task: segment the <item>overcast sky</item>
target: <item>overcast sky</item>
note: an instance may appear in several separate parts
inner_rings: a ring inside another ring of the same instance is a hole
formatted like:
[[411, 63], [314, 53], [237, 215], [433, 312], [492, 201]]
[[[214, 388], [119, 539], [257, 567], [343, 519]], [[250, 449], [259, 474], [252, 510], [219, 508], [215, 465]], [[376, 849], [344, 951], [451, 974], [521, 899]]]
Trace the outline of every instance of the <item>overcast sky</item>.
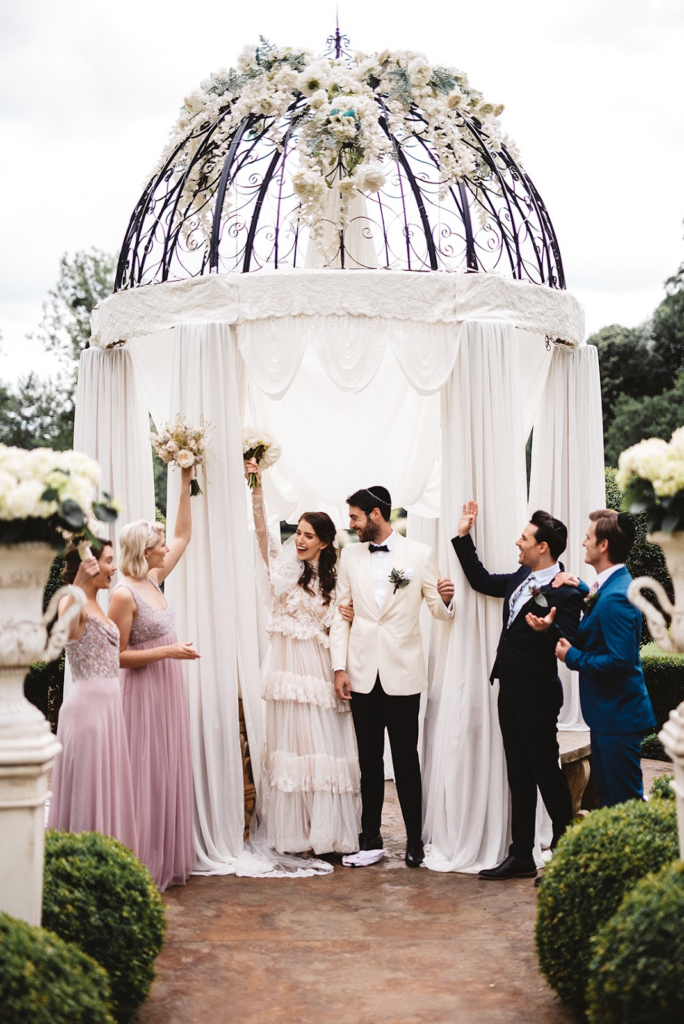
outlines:
[[[431, 62], [459, 66], [490, 101], [505, 103], [504, 127], [518, 145], [526, 169], [546, 202], [559, 238], [569, 289], [584, 303], [589, 334], [608, 323], [637, 324], [646, 319], [663, 296], [663, 283], [684, 259], [684, 119], [682, 115], [682, 55], [684, 51], [684, 0], [503, 0], [373, 4], [365, 0], [340, 0], [340, 24], [356, 50], [411, 48], [425, 53]], [[3, 335], [0, 377], [7, 380], [33, 369], [48, 375], [57, 363], [25, 335], [38, 327], [43, 299], [56, 280], [60, 255], [93, 246], [116, 253], [132, 209], [168, 135], [184, 96], [213, 70], [233, 64], [242, 47], [264, 35], [273, 42], [322, 50], [335, 22], [335, 4], [326, 0], [180, 3], [175, 0], [2, 0], [0, 7], [0, 189], [0, 329]]]

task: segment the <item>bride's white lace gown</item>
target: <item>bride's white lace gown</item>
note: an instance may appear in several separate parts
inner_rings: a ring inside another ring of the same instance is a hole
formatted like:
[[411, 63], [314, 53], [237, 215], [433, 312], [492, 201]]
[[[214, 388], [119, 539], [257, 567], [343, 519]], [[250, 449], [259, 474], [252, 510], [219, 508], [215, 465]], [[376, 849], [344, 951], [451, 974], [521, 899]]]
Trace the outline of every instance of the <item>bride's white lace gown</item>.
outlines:
[[360, 778], [350, 702], [341, 701], [335, 696], [328, 635], [333, 616], [333, 602], [325, 606], [316, 575], [312, 581], [313, 596], [298, 584], [304, 564], [297, 560], [293, 548], [282, 548], [268, 533], [262, 495], [258, 490], [253, 495], [255, 522], [260, 548], [267, 564], [272, 600], [272, 615], [269, 629], [270, 645], [262, 680], [262, 696], [265, 702], [264, 790], [262, 812], [269, 846], [282, 854], [312, 851], [317, 854], [332, 852], [347, 853], [357, 850], [360, 825]]

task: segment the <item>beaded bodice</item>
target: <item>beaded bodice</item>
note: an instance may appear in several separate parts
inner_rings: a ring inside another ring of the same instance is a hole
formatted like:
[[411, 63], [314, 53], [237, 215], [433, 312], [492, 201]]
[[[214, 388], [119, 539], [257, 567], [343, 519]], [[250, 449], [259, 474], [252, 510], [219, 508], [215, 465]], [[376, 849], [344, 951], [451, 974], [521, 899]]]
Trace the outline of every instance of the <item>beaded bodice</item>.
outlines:
[[114, 623], [106, 622], [93, 615], [87, 615], [83, 634], [79, 639], [68, 641], [65, 646], [67, 656], [74, 680], [102, 678], [107, 679], [119, 676], [119, 644], [120, 636], [118, 628]]
[[[129, 639], [129, 647], [141, 643], [150, 641], [174, 631], [175, 627], [174, 612], [170, 605], [163, 609], [156, 609], [146, 602], [133, 587], [123, 581], [119, 586], [126, 586], [131, 592], [136, 602], [137, 614], [133, 622]], [[150, 580], [156, 588], [160, 589], [154, 581]]]

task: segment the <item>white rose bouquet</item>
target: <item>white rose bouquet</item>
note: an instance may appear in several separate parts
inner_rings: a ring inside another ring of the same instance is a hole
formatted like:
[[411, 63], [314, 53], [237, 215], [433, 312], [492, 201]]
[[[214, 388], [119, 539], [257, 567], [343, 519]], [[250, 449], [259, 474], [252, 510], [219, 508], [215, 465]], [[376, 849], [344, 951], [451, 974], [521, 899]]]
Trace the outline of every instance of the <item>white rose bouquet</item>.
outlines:
[[[243, 458], [245, 462], [254, 459], [262, 469], [270, 467], [278, 461], [282, 454], [282, 449], [279, 443], [265, 431], [249, 427], [245, 431], [243, 437]], [[248, 476], [248, 483], [251, 488], [257, 487], [258, 479], [252, 472]]]
[[97, 540], [98, 525], [115, 521], [119, 512], [119, 506], [105, 491], [97, 501], [96, 494], [100, 478], [100, 467], [96, 461], [79, 452], [43, 448], [28, 450], [0, 445], [0, 545], [34, 542], [46, 542], [62, 553], [68, 540], [84, 546]]
[[206, 460], [210, 452], [207, 442], [207, 436], [211, 425], [201, 423], [199, 428], [191, 427], [187, 421], [178, 415], [172, 424], [168, 424], [158, 433], [150, 433], [150, 440], [154, 450], [162, 462], [185, 469], [194, 467], [194, 474], [190, 487], [191, 496], [202, 495], [202, 491], [197, 480], [197, 468], [201, 468], [206, 472]]
[[634, 513], [647, 512], [649, 531], [679, 532], [684, 530], [684, 425], [673, 432], [670, 442], [655, 438], [646, 439], [622, 452], [619, 458], [616, 482], [624, 492], [623, 509]]

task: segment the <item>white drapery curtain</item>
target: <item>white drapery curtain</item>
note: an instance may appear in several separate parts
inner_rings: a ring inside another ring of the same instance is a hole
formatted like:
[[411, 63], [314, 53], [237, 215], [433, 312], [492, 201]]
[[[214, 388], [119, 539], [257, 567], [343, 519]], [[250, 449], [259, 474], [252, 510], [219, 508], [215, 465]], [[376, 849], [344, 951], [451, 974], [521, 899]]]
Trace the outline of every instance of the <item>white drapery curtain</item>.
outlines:
[[491, 572], [511, 571], [515, 541], [525, 517], [526, 487], [519, 353], [515, 330], [508, 324], [464, 323], [459, 356], [442, 398], [443, 475], [439, 562], [443, 572], [447, 565], [455, 585], [456, 617], [437, 658], [427, 709], [424, 783], [425, 811], [426, 865], [434, 870], [474, 872], [501, 862], [507, 845], [509, 800], [505, 764], [496, 706], [497, 687], [489, 684], [489, 675], [501, 628], [501, 602], [475, 593], [470, 588], [450, 544], [465, 500], [473, 497], [481, 507], [474, 535], [480, 558]]
[[[568, 544], [563, 560], [567, 570], [592, 583], [596, 573], [585, 564], [582, 543], [585, 534], [589, 512], [605, 506], [605, 491], [602, 412], [597, 350], [595, 346], [584, 346], [574, 351], [556, 347], [538, 415], [534, 424], [529, 503], [530, 512], [541, 507], [563, 521], [568, 529]], [[565, 698], [559, 721], [561, 729], [586, 729], [582, 716], [577, 675], [560, 666]]]
[[[247, 531], [241, 436], [241, 410], [244, 400], [244, 373], [231, 326], [222, 323], [179, 327], [175, 332], [170, 408], [196, 424], [202, 417], [215, 425], [210, 441], [215, 459], [209, 459], [206, 481], [202, 478], [203, 496], [192, 499], [193, 531], [191, 546], [166, 584], [169, 599], [176, 610], [181, 639], [193, 640], [202, 658], [186, 664], [194, 775], [196, 870], [201, 873], [233, 873], [243, 844], [244, 812], [243, 773], [238, 720], [238, 697], [242, 695], [255, 777], [258, 781], [262, 737], [257, 622], [253, 557]], [[179, 492], [179, 474], [169, 473], [168, 530], [172, 533]]]

